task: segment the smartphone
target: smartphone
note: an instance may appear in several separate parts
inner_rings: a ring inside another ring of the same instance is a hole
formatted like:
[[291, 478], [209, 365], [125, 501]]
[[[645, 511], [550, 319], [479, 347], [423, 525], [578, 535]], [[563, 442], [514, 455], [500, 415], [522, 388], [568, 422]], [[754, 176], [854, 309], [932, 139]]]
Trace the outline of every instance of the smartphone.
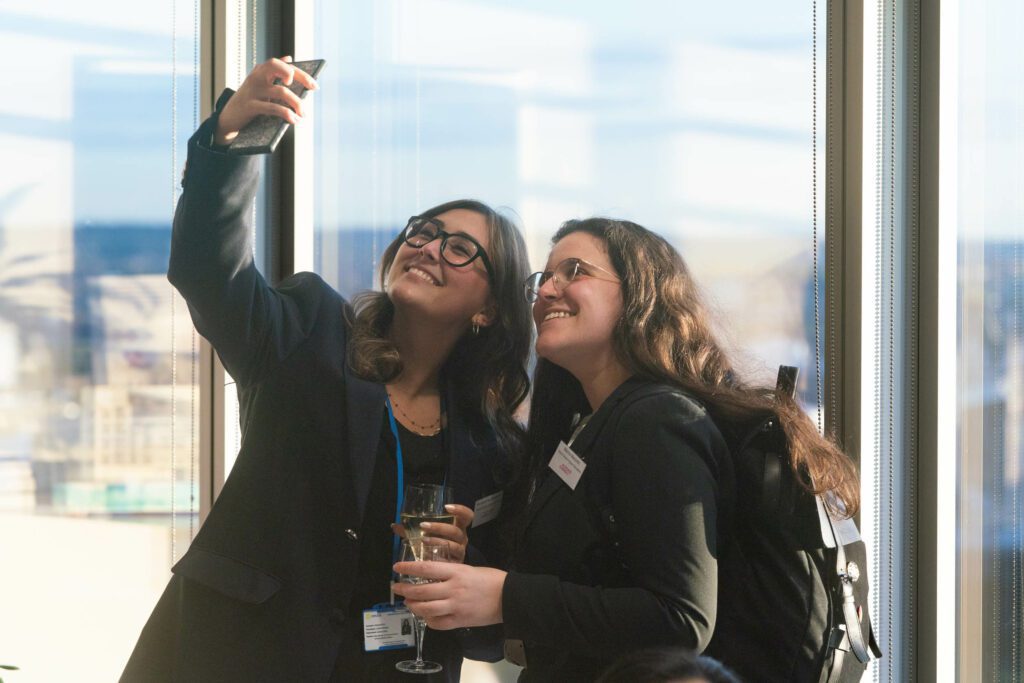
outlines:
[[[268, 115], [259, 115], [253, 119], [240, 130], [238, 134], [228, 147], [227, 152], [231, 154], [244, 155], [267, 154], [272, 153], [284, 135], [290, 124], [283, 119]], [[293, 67], [301, 69], [315, 78], [319, 75], [326, 61], [322, 59], [292, 62]], [[307, 89], [296, 80], [288, 87], [301, 98], [305, 96]]]

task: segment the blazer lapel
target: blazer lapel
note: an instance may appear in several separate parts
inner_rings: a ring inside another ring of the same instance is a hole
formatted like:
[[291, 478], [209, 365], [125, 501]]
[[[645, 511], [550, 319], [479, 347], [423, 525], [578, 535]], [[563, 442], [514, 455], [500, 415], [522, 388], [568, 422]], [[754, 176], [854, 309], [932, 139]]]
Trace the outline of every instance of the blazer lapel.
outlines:
[[[585, 461], [595, 441], [600, 435], [617, 405], [635, 390], [645, 384], [643, 380], [636, 378], [631, 378], [618, 387], [605, 401], [574, 440], [571, 446], [572, 450]], [[538, 513], [557, 490], [566, 484], [545, 465], [531, 501], [526, 511], [525, 521], [521, 528], [524, 534]]]
[[346, 404], [349, 456], [359, 517], [362, 519], [372, 480], [383, 421], [383, 410], [386, 394], [384, 385], [357, 377], [346, 364]]
[[545, 469], [538, 475], [539, 479], [526, 513], [526, 519], [525, 523], [522, 527], [524, 531], [530, 526], [536, 516], [538, 511], [542, 509], [548, 500], [560, 487], [565, 486], [564, 482], [545, 465]]
[[484, 493], [483, 489], [489, 479], [489, 474], [481, 454], [482, 445], [476, 441], [459, 409], [458, 403], [453, 400], [454, 393], [450, 382], [445, 382], [445, 407], [447, 423], [445, 431], [445, 445], [448, 452], [448, 485], [452, 487], [456, 503], [473, 508], [476, 502]]

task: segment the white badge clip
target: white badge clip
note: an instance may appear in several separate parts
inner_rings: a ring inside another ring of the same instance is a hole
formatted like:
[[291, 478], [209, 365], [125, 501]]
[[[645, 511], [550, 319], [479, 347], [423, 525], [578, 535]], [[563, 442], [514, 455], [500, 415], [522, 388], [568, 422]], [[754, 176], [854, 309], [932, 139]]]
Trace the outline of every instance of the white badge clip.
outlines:
[[371, 652], [387, 650], [402, 649], [415, 646], [415, 632], [414, 615], [402, 604], [393, 605], [385, 604], [375, 606], [363, 611], [364, 651]]
[[565, 442], [559, 442], [559, 445], [549, 463], [549, 467], [574, 491], [586, 467], [586, 463], [578, 456], [572, 450]]

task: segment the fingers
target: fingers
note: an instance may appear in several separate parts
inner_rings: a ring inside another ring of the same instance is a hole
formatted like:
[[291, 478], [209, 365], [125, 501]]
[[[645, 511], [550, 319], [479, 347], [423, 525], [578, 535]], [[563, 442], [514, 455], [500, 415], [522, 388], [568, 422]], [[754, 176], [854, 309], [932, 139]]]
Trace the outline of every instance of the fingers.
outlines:
[[[464, 529], [457, 525], [434, 522], [425, 522], [420, 525], [424, 533], [424, 544], [438, 544], [443, 543], [448, 545], [449, 561], [460, 563], [464, 561], [468, 542], [468, 537]], [[463, 507], [461, 506], [445, 506], [449, 507]]]
[[401, 562], [394, 564], [393, 569], [397, 574], [437, 580], [446, 580], [455, 574], [455, 568], [463, 566], [446, 562], [424, 561], [417, 562]]
[[441, 584], [431, 583], [424, 584], [394, 583], [393, 588], [395, 594], [403, 597], [407, 600], [422, 602], [435, 602], [442, 601], [449, 597], [451, 589]]
[[274, 86], [278, 80], [283, 86], [290, 86], [294, 81], [298, 81], [305, 88], [311, 90], [319, 89], [315, 79], [303, 70], [292, 65], [292, 59], [289, 55], [282, 58], [272, 58], [254, 68], [253, 74], [259, 73], [259, 78], [265, 86]]
[[304, 88], [311, 90], [317, 90], [319, 86], [316, 80], [312, 76], [301, 69], [293, 67], [293, 78], [301, 84]]
[[397, 523], [393, 523], [390, 525], [394, 534], [398, 536], [403, 539], [408, 538], [406, 528], [402, 525]]
[[286, 86], [291, 85], [294, 79], [294, 75], [297, 69], [290, 64], [291, 58], [286, 61], [276, 58], [272, 58], [256, 68], [263, 69], [262, 77], [267, 85], [272, 85], [278, 80]]
[[273, 58], [255, 67], [228, 102], [219, 116], [215, 136], [217, 144], [228, 144], [247, 123], [260, 114], [274, 116], [294, 125], [300, 121], [305, 112], [302, 100], [286, 86], [297, 80], [305, 87], [313, 89], [317, 87], [314, 79], [292, 65], [290, 55], [280, 59]]
[[455, 525], [436, 522], [423, 522], [420, 526], [425, 536], [449, 540], [460, 544], [464, 544], [468, 542], [468, 537], [463, 529]]
[[422, 537], [422, 541], [425, 546], [445, 546], [447, 549], [447, 561], [457, 563], [463, 563], [465, 560], [466, 548], [465, 544], [441, 538], [437, 538], [426, 535]]
[[431, 623], [451, 623], [451, 613], [452, 605], [446, 600], [440, 600], [420, 601], [407, 598], [405, 604], [416, 616], [427, 619], [428, 625], [436, 629]]
[[[503, 616], [501, 603], [506, 572], [490, 568], [477, 568], [443, 563], [417, 562], [396, 563], [395, 569], [400, 572], [440, 579], [437, 583], [393, 584], [394, 593], [405, 597], [405, 603], [414, 613], [427, 619], [427, 623], [433, 627], [443, 629], [447, 628], [481, 626], [503, 622]], [[415, 566], [434, 564], [433, 568]]]
[[454, 504], [445, 505], [446, 511], [455, 515], [455, 524], [449, 524], [434, 522], [424, 523], [420, 525], [424, 533], [424, 543], [432, 543], [431, 538], [448, 544], [449, 558], [452, 562], [461, 563], [465, 560], [468, 538], [466, 530], [473, 520], [473, 510], [465, 506]]
[[278, 103], [289, 107], [301, 117], [305, 115], [303, 104], [303, 100], [290, 89], [281, 83], [277, 85], [271, 86], [269, 96], [263, 99], [269, 99]]
[[454, 514], [456, 518], [455, 523], [460, 529], [465, 530], [471, 525], [474, 515], [474, 511], [470, 508], [466, 506], [458, 504], [451, 504], [445, 506], [446, 511]]
[[426, 618], [426, 622], [428, 627], [436, 631], [451, 630], [459, 627], [459, 623], [456, 617], [452, 615], [443, 615], [443, 616], [431, 618]]
[[253, 111], [259, 114], [264, 114], [277, 117], [283, 119], [292, 124], [296, 124], [302, 119], [292, 109], [273, 102], [257, 101], [252, 103]]

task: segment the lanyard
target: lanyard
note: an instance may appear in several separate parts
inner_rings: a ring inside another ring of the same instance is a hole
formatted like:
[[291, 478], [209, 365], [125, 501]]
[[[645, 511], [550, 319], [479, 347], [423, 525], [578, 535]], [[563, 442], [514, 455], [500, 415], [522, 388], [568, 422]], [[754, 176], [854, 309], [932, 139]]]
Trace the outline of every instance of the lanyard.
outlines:
[[[389, 397], [385, 399], [390, 428], [395, 440], [396, 445], [395, 449], [397, 472], [397, 488], [396, 502], [395, 523], [401, 524], [400, 514], [402, 509], [404, 494], [404, 464], [401, 443], [396, 422]], [[397, 562], [400, 546], [400, 539], [398, 535], [395, 535], [393, 545], [393, 560]]]
[[[395, 440], [395, 449], [397, 476], [395, 524], [401, 524], [401, 513], [404, 501], [404, 463], [401, 442], [397, 424], [389, 396], [386, 403], [390, 429]], [[400, 537], [395, 534], [393, 545], [393, 558], [397, 563], [400, 547]], [[446, 454], [444, 430], [442, 425], [442, 455]], [[448, 467], [446, 466], [442, 486], [447, 486]], [[442, 399], [442, 416], [445, 414]]]

